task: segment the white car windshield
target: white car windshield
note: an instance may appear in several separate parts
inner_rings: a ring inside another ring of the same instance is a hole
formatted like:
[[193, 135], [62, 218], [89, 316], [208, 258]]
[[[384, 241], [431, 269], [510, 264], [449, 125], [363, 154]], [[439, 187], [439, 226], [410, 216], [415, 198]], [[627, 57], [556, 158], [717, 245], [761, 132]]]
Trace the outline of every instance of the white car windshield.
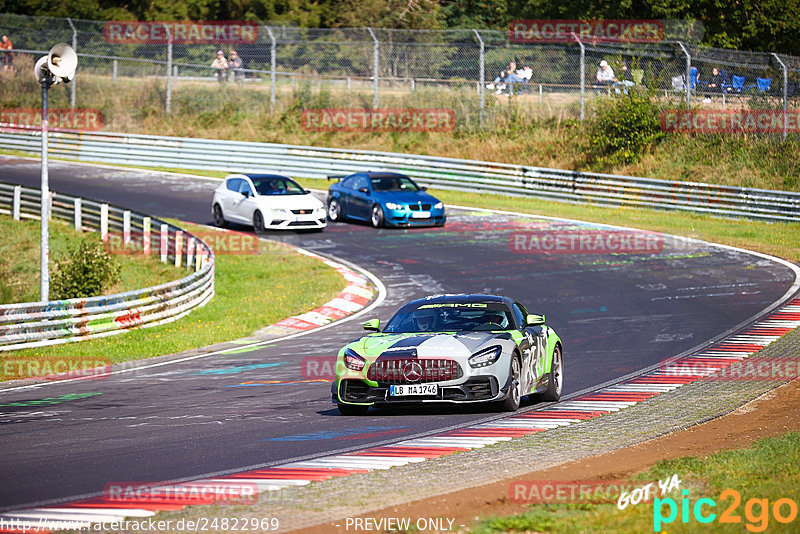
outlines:
[[298, 184], [290, 179], [279, 177], [265, 177], [261, 178], [255, 177], [250, 177], [258, 194], [267, 196], [274, 195], [301, 195], [306, 193], [304, 189]]
[[506, 305], [496, 302], [484, 303], [468, 302], [466, 303], [440, 303], [426, 304], [422, 303], [416, 308], [403, 308], [395, 314], [384, 329], [384, 333], [440, 332], [485, 331], [506, 330], [511, 328], [510, 313]]

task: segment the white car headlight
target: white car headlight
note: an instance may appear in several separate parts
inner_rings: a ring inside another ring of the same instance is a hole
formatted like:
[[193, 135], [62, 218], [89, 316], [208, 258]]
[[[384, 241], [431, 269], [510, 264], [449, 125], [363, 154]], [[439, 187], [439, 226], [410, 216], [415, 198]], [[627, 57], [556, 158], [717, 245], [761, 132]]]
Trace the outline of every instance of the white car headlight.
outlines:
[[434, 205], [434, 209], [441, 209], [443, 208], [443, 204], [442, 202], [438, 202]]
[[400, 210], [404, 208], [404, 206], [403, 205], [390, 202], [385, 203], [385, 204], [388, 209], [396, 210]]
[[502, 347], [498, 346], [493, 346], [473, 354], [468, 360], [471, 367], [475, 368], [488, 366], [496, 362], [502, 353]]

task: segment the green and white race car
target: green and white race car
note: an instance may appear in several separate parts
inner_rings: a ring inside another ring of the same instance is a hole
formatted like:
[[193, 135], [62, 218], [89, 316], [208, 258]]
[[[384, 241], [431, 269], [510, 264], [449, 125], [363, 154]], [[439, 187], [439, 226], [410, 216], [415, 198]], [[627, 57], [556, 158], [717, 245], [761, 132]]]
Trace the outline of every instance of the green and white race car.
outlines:
[[336, 378], [332, 386], [332, 399], [342, 414], [351, 415], [365, 414], [370, 406], [391, 405], [406, 403], [466, 403], [491, 402], [504, 411], [517, 411], [523, 396], [536, 394], [543, 400], [556, 401], [560, 398], [563, 381], [563, 357], [561, 340], [552, 328], [545, 325], [545, 316], [530, 314], [523, 305], [507, 297], [479, 294], [431, 296], [409, 302], [397, 311], [381, 332], [379, 319], [369, 320], [363, 328], [373, 332], [343, 347], [337, 357]]

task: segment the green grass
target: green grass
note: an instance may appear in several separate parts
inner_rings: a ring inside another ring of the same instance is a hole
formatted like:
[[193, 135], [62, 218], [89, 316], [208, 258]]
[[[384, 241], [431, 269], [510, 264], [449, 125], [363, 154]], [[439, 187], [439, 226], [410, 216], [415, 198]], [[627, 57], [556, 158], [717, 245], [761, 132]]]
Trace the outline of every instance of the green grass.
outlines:
[[[216, 255], [215, 297], [207, 304], [175, 322], [152, 328], [134, 330], [120, 335], [77, 343], [9, 352], [4, 355], [9, 358], [27, 358], [98, 355], [107, 358], [114, 363], [179, 352], [215, 343], [244, 337], [283, 318], [306, 311], [322, 304], [335, 297], [347, 284], [338, 273], [318, 260], [299, 254], [287, 246], [261, 242], [258, 255]], [[204, 229], [187, 223], [175, 223], [191, 231]]]
[[[767, 532], [797, 532], [800, 517], [788, 524], [782, 524], [775, 520], [773, 505], [778, 499], [787, 498], [800, 505], [800, 433], [793, 432], [777, 438], [766, 438], [745, 449], [721, 451], [706, 458], [688, 457], [660, 462], [649, 470], [634, 477], [636, 487], [677, 474], [681, 481], [681, 490], [688, 490], [689, 515], [687, 524], [681, 522], [682, 493], [675, 491], [663, 497], [675, 499], [677, 513], [674, 523], [662, 525], [662, 532], [761, 532], [764, 525]], [[615, 504], [574, 503], [566, 505], [546, 504], [533, 504], [524, 514], [486, 519], [472, 527], [469, 531], [478, 534], [528, 532], [584, 533], [611, 532], [652, 533], [654, 529], [654, 502], [629, 505], [620, 511]], [[695, 502], [704, 497], [716, 501], [716, 507], [702, 506], [703, 514], [715, 513], [717, 517], [712, 523], [702, 524], [695, 520], [693, 513]], [[720, 524], [719, 517], [729, 506], [733, 515], [741, 517], [739, 524]], [[769, 514], [762, 515], [759, 505], [747, 502], [753, 499], [768, 499]], [[742, 501], [734, 508], [733, 496], [721, 495], [725, 489], [736, 490]], [[663, 516], [669, 516], [669, 505], [661, 505]], [[783, 505], [781, 513], [785, 516], [789, 514], [789, 505]], [[749, 507], [750, 516], [745, 515]]]
[[[40, 224], [38, 220], [28, 220], [14, 221], [10, 216], [0, 215], [0, 288], [0, 303], [6, 304], [38, 301], [40, 297]], [[105, 291], [105, 295], [147, 287], [176, 280], [186, 275], [186, 272], [173, 266], [163, 264], [154, 257], [136, 257], [115, 255], [121, 266], [119, 282]], [[75, 231], [72, 226], [53, 219], [50, 224], [49, 240], [51, 273], [58, 260], [67, 256], [69, 251], [73, 250], [81, 238], [81, 234]]]

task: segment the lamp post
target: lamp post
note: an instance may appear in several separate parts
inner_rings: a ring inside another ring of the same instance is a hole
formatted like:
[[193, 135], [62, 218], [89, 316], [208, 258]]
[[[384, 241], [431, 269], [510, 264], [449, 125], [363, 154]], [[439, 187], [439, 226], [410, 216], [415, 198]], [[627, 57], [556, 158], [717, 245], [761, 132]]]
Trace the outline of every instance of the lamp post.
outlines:
[[34, 69], [36, 77], [42, 87], [41, 150], [41, 236], [40, 259], [40, 300], [44, 303], [49, 302], [49, 225], [50, 203], [48, 165], [48, 91], [51, 86], [61, 82], [68, 83], [73, 79], [77, 65], [77, 55], [71, 46], [62, 43], [52, 47], [47, 56], [40, 58], [35, 65]]

